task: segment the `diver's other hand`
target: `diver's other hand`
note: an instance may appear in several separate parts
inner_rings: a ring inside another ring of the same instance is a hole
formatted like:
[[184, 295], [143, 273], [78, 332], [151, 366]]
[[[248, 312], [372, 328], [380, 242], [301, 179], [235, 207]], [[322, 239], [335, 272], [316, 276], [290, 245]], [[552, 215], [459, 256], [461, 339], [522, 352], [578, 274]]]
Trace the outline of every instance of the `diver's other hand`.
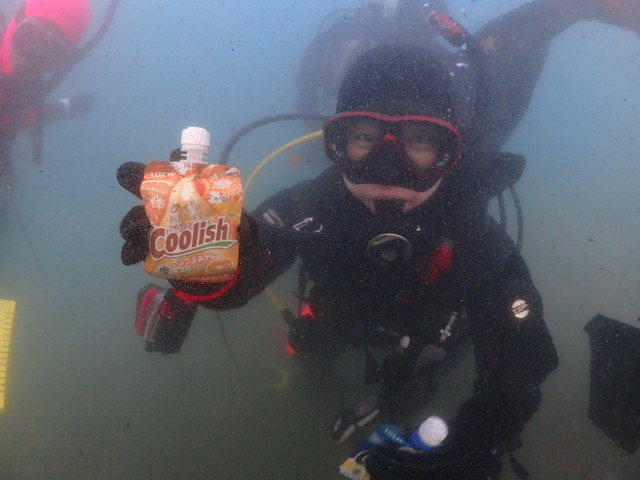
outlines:
[[393, 445], [377, 445], [370, 449], [365, 460], [366, 469], [373, 478], [430, 478], [445, 479], [463, 478], [467, 480], [498, 480], [502, 469], [502, 462], [499, 458], [500, 454], [491, 450], [484, 445], [475, 437], [453, 428], [445, 440], [435, 448], [424, 450], [416, 445], [413, 449], [399, 448]]
[[120, 233], [125, 242], [121, 251], [121, 259], [123, 264], [128, 266], [145, 260], [149, 250], [149, 235], [152, 227], [150, 222], [147, 217], [143, 206], [139, 205], [129, 210], [123, 219], [120, 224]]
[[89, 114], [93, 109], [95, 105], [95, 96], [92, 94], [84, 94], [77, 96], [70, 99], [64, 99], [60, 101], [63, 102], [66, 100], [67, 107], [66, 112], [68, 117], [74, 117]]
[[[513, 450], [513, 448], [493, 447], [484, 442], [480, 438], [472, 436], [452, 426], [450, 433], [443, 443], [442, 448], [447, 450], [455, 459], [456, 455], [460, 460], [460, 463], [467, 463], [463, 471], [473, 471], [478, 477], [471, 477], [480, 480], [498, 480], [502, 471], [503, 465], [501, 458], [506, 452]], [[526, 475], [520, 478], [528, 478], [528, 473], [522, 470]]]

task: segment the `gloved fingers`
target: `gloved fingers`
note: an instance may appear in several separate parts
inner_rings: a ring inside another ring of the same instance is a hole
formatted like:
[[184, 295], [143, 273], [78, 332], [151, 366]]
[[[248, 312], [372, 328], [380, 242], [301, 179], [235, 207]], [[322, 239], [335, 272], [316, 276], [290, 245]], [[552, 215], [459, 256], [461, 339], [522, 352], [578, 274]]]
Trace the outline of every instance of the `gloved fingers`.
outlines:
[[127, 162], [119, 165], [116, 175], [119, 184], [125, 189], [139, 198], [141, 198], [140, 186], [144, 178], [145, 165], [138, 162]]
[[148, 239], [148, 234], [151, 227], [150, 221], [147, 217], [143, 206], [139, 205], [130, 209], [120, 223], [120, 235], [126, 240], [140, 240], [143, 236], [146, 242]]
[[129, 210], [123, 219], [120, 225], [120, 232], [125, 241], [121, 251], [121, 259], [124, 265], [131, 265], [144, 260], [148, 254], [149, 246], [149, 233], [151, 228], [151, 224], [146, 216], [143, 206], [136, 206]]
[[140, 262], [146, 259], [148, 252], [148, 246], [146, 243], [143, 245], [131, 240], [127, 240], [123, 246], [121, 252], [121, 259], [122, 263], [126, 266], [132, 265]]
[[176, 162], [181, 161], [183, 155], [183, 151], [178, 148], [171, 151], [169, 159], [170, 162]]

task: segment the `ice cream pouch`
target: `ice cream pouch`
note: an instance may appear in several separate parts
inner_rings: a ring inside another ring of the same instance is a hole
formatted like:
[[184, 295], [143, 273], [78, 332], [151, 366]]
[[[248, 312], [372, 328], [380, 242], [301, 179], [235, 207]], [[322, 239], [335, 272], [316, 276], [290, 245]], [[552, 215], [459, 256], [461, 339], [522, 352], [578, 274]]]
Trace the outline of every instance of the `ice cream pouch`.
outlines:
[[152, 162], [146, 166], [141, 192], [146, 213], [152, 225], [149, 253], [143, 267], [149, 274], [165, 278], [204, 282], [225, 282], [232, 278], [238, 267], [238, 228], [241, 218], [243, 195], [240, 174], [236, 168], [225, 165], [179, 162]]

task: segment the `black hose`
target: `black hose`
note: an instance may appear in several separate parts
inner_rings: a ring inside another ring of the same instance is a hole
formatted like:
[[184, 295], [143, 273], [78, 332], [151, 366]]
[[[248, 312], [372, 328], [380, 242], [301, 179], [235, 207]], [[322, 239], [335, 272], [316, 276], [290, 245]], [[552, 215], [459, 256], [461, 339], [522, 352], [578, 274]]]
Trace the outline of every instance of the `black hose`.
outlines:
[[504, 197], [502, 192], [497, 193], [497, 199], [499, 207], [500, 220], [500, 224], [502, 228], [506, 228], [507, 222], [506, 213], [506, 209]]
[[[511, 194], [516, 212], [517, 220], [517, 227], [516, 246], [518, 251], [521, 251], [523, 241], [524, 231], [522, 207], [515, 187], [512, 185], [508, 187]], [[499, 208], [500, 223], [501, 227], [506, 228], [507, 224], [507, 219], [505, 202], [503, 192], [501, 192], [497, 195], [497, 199]]]
[[337, 15], [344, 14], [350, 14], [351, 16], [357, 11], [353, 9], [338, 9], [331, 12], [324, 17], [321, 21], [318, 28], [317, 33], [318, 35], [324, 31], [324, 27], [327, 22], [333, 17]]
[[512, 196], [517, 215], [517, 235], [516, 246], [518, 251], [520, 251], [522, 247], [524, 233], [523, 216], [521, 205], [515, 186], [511, 185], [509, 189]]
[[234, 134], [226, 143], [220, 156], [219, 163], [223, 165], [227, 164], [229, 157], [231, 151], [240, 140], [249, 132], [261, 126], [278, 121], [297, 120], [311, 120], [324, 121], [328, 117], [318, 114], [288, 113], [290, 114], [277, 114], [262, 118], [252, 122], [247, 125]]

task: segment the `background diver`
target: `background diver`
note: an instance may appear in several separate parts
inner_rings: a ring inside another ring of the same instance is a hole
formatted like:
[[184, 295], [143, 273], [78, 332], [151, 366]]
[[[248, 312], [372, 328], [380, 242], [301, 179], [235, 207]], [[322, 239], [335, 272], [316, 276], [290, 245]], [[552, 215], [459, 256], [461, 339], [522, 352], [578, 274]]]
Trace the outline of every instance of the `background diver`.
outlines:
[[7, 226], [7, 210], [11, 190], [15, 185], [11, 164], [11, 146], [19, 130], [29, 130], [33, 141], [33, 160], [40, 163], [42, 157], [43, 126], [51, 121], [87, 114], [93, 109], [94, 97], [90, 93], [52, 103], [46, 102], [46, 98], [50, 93], [69, 72], [102, 38], [109, 26], [120, 0], [113, 1], [99, 32], [83, 46], [79, 46], [90, 25], [91, 9], [87, 0], [25, 0], [11, 19], [0, 26], [0, 230]]

